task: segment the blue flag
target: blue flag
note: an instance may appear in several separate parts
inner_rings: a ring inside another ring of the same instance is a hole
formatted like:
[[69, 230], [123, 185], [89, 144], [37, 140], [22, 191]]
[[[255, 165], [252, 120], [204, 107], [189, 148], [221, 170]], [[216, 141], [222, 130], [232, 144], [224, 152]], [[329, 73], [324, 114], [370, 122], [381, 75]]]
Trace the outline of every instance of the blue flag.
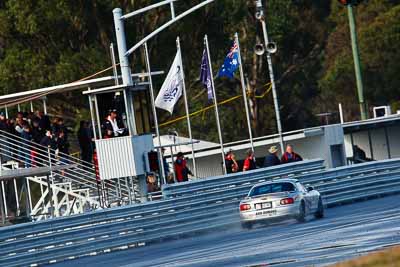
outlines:
[[212, 80], [210, 79], [213, 79], [210, 69], [209, 60], [208, 55], [206, 49], [204, 49], [202, 59], [201, 67], [200, 80], [204, 86], [207, 90], [208, 98], [210, 100], [214, 99], [212, 84]]
[[219, 71], [218, 76], [219, 77], [224, 77], [224, 76], [232, 79], [235, 71], [236, 71], [239, 66], [239, 57], [238, 46], [235, 40], [233, 44], [233, 45], [230, 50], [230, 51], [227, 55], [222, 66]]

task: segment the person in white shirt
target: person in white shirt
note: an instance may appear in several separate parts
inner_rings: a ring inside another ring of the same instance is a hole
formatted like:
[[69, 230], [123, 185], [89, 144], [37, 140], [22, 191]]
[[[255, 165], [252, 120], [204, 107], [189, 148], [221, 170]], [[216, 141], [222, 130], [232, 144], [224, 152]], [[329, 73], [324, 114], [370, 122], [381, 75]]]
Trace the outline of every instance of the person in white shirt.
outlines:
[[110, 110], [109, 114], [107, 117], [106, 121], [105, 121], [103, 126], [105, 131], [104, 136], [106, 138], [117, 137], [123, 135], [124, 131], [124, 129], [123, 128], [119, 128], [117, 120], [117, 112], [114, 108], [113, 110]]

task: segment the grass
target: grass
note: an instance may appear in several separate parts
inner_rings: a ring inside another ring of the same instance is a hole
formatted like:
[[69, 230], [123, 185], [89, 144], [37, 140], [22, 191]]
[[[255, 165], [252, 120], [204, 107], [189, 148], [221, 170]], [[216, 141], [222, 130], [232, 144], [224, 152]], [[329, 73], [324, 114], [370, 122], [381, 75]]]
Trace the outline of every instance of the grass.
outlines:
[[372, 253], [358, 258], [334, 265], [331, 267], [400, 267], [400, 246], [396, 246], [398, 247], [393, 247], [386, 250], [381, 251]]

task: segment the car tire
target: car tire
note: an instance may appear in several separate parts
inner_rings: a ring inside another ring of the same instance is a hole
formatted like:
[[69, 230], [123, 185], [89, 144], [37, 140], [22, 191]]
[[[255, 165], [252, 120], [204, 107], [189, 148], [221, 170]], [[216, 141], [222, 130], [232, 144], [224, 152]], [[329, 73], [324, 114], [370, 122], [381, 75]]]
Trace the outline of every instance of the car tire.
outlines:
[[317, 210], [314, 215], [315, 218], [318, 219], [322, 219], [324, 216], [324, 208], [323, 203], [321, 197], [320, 197], [318, 202], [318, 206]]
[[241, 224], [243, 229], [250, 230], [254, 227], [253, 226], [252, 222], [242, 222]]
[[302, 201], [299, 208], [299, 213], [296, 218], [298, 222], [305, 222], [306, 220], [306, 209], [304, 201]]

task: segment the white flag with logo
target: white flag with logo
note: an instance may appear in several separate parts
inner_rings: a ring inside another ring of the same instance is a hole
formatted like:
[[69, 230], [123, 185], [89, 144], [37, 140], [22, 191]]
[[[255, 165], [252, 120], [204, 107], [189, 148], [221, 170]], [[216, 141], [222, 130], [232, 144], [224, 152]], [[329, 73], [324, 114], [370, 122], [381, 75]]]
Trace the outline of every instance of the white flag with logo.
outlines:
[[155, 106], [161, 109], [167, 110], [172, 114], [175, 105], [181, 96], [182, 94], [182, 81], [183, 83], [182, 74], [182, 70], [180, 58], [179, 51], [178, 51], [175, 57], [174, 61], [164, 82], [155, 101]]

